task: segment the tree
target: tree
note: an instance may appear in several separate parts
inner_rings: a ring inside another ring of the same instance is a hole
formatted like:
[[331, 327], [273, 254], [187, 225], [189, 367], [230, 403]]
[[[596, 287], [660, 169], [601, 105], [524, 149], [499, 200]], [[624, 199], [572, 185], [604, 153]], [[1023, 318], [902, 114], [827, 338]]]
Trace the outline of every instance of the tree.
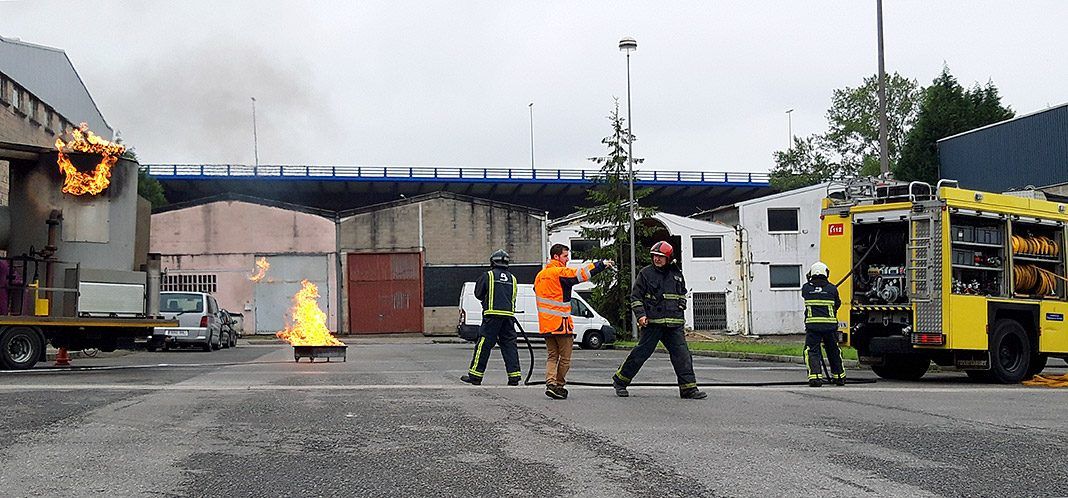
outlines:
[[939, 178], [939, 163], [936, 140], [1011, 118], [1015, 115], [1010, 108], [1002, 106], [997, 88], [989, 81], [984, 87], [977, 84], [971, 89], [966, 91], [949, 72], [948, 67], [944, 67], [942, 72], [924, 92], [916, 122], [905, 138], [901, 159], [894, 172], [895, 179], [906, 181], [923, 181], [934, 184]]
[[[593, 280], [596, 285], [592, 295], [593, 306], [604, 316], [621, 330], [630, 330], [631, 315], [629, 306], [630, 282], [630, 256], [628, 158], [627, 147], [632, 139], [629, 128], [619, 113], [619, 104], [617, 99], [612, 113], [607, 117], [611, 123], [612, 133], [601, 141], [607, 148], [607, 156], [588, 158], [600, 166], [600, 174], [596, 177], [594, 187], [587, 192], [587, 199], [592, 206], [581, 210], [581, 216], [585, 225], [580, 232], [583, 238], [598, 241], [600, 247], [589, 251], [584, 259], [595, 260], [608, 259], [617, 262], [618, 271], [606, 271], [595, 276]], [[656, 209], [649, 206], [642, 206], [641, 200], [648, 196], [652, 189], [646, 188], [634, 190], [635, 216], [638, 220], [654, 215]], [[636, 253], [637, 264], [639, 268], [651, 262], [650, 256], [642, 249]], [[635, 227], [637, 241], [650, 236], [652, 231], [638, 223]], [[639, 164], [643, 161], [635, 157], [634, 163]]]
[[[814, 184], [839, 176], [876, 175], [880, 172], [879, 149], [878, 76], [874, 75], [864, 79], [860, 86], [833, 90], [831, 107], [827, 112], [828, 132], [794, 140], [791, 150], [774, 152], [776, 165], [773, 169], [771, 182], [774, 187], [785, 190]], [[899, 159], [904, 136], [916, 118], [921, 92], [916, 80], [906, 78], [895, 72], [888, 76], [886, 84], [888, 151], [889, 161], [892, 167]], [[793, 151], [798, 147], [804, 147], [799, 151]]]

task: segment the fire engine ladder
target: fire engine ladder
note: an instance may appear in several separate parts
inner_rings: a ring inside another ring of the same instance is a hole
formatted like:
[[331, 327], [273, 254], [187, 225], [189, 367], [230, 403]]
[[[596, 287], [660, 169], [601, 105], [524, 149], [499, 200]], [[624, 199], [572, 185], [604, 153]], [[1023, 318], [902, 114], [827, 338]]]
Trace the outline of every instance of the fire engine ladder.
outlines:
[[932, 213], [926, 210], [922, 212], [914, 212], [910, 219], [910, 232], [909, 243], [907, 247], [908, 257], [907, 272], [909, 294], [912, 302], [931, 302], [935, 275], [934, 247], [933, 234], [936, 227], [936, 217], [940, 215], [937, 211]]

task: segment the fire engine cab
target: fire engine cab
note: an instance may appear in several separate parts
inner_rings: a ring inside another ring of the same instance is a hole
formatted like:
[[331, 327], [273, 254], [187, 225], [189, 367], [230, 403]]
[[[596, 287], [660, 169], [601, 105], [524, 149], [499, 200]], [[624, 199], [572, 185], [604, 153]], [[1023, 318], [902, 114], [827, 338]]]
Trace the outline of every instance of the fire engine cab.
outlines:
[[1068, 302], [1065, 256], [1067, 214], [1066, 204], [1028, 196], [990, 193], [959, 188], [954, 181], [942, 180], [935, 186], [920, 182], [902, 183], [870, 179], [830, 187], [822, 209], [821, 259], [831, 267], [830, 281], [838, 283], [843, 304], [837, 316], [844, 343], [856, 348], [860, 360], [882, 378], [912, 380], [923, 377], [932, 362], [966, 371], [970, 377], [1001, 383], [1015, 383], [1041, 372], [1049, 357], [1068, 358]]

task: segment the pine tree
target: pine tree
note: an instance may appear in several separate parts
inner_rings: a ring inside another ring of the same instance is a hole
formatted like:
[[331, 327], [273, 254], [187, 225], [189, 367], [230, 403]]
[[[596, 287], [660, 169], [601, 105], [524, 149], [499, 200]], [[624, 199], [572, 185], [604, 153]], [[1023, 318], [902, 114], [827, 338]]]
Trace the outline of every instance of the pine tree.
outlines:
[[894, 171], [894, 178], [905, 181], [923, 181], [933, 184], [939, 179], [939, 161], [937, 149], [937, 140], [1014, 117], [1014, 113], [1009, 107], [1002, 107], [998, 91], [991, 81], [985, 86], [976, 85], [970, 90], [965, 90], [949, 72], [948, 67], [944, 67], [942, 72], [924, 92], [918, 117], [915, 124], [906, 136], [901, 159]]
[[[587, 192], [587, 199], [592, 206], [582, 210], [583, 227], [580, 231], [582, 238], [599, 241], [600, 247], [588, 252], [585, 259], [594, 260], [608, 259], [617, 262], [617, 271], [605, 271], [594, 277], [595, 288], [592, 295], [593, 306], [620, 330], [630, 330], [631, 315], [629, 306], [630, 282], [630, 245], [628, 163], [628, 146], [634, 138], [619, 112], [618, 98], [609, 117], [613, 132], [601, 141], [607, 148], [607, 156], [588, 158], [600, 166], [600, 171], [595, 180], [595, 185]], [[652, 216], [656, 211], [654, 207], [642, 205], [641, 201], [651, 193], [652, 189], [644, 188], [634, 190], [635, 213], [636, 221]], [[649, 254], [639, 246], [636, 250], [637, 267], [641, 268], [651, 262]], [[635, 228], [637, 241], [643, 240], [651, 235], [652, 229], [636, 222]], [[642, 163], [642, 159], [634, 158], [635, 165]]]

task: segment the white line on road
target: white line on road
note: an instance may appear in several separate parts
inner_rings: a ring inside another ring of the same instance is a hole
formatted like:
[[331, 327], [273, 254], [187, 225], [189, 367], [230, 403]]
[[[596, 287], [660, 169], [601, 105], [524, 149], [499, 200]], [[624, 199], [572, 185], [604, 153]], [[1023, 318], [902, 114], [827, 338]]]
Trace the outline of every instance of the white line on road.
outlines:
[[[30, 384], [26, 385], [0, 385], [0, 392], [45, 391], [252, 391], [379, 391], [402, 390], [469, 390], [473, 392], [481, 389], [504, 390], [516, 390], [526, 388], [540, 389], [542, 386], [525, 386], [519, 387], [500, 385], [478, 387], [454, 384], [384, 384], [350, 385], [253, 385], [186, 384], [166, 385], [138, 384]], [[996, 387], [972, 386], [948, 387], [905, 387], [847, 386], [821, 389], [820, 394], [855, 392], [959, 393], [984, 392], [995, 393], [1068, 393], [1068, 390], [1054, 389], [1040, 389], [1008, 386]], [[809, 388], [801, 386], [701, 386], [705, 390], [723, 390], [810, 392]], [[636, 391], [649, 390], [677, 390], [676, 386], [631, 387]], [[582, 390], [609, 389], [604, 387], [579, 386], [569, 385], [570, 389]]]

